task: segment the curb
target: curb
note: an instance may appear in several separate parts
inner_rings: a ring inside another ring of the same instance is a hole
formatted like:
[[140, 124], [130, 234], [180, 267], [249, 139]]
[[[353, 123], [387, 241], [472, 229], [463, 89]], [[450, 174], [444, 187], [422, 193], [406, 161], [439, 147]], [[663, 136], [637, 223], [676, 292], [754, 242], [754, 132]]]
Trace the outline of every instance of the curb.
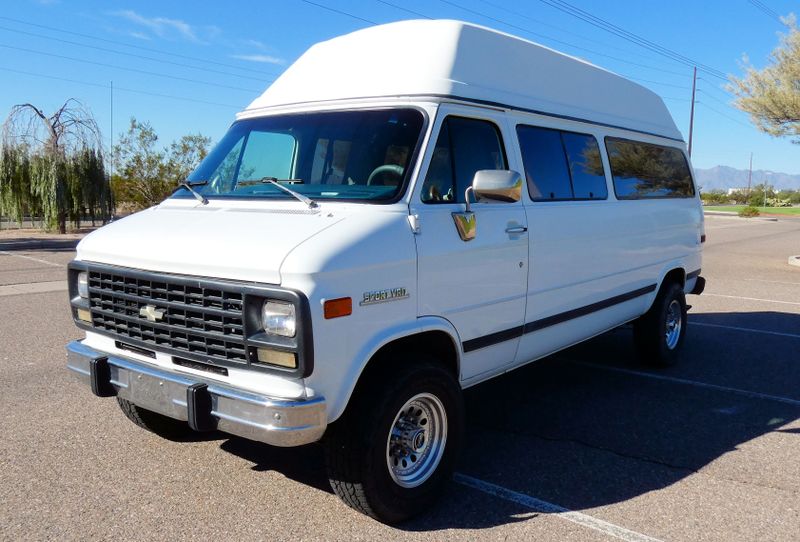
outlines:
[[745, 217], [741, 217], [735, 212], [711, 211], [703, 211], [705, 215], [738, 218], [751, 220], [762, 221], [777, 222], [779, 219], [776, 217], [765, 216]]
[[800, 267], [800, 255], [796, 255], [798, 256], [790, 256], [788, 259], [788, 264], [793, 266]]

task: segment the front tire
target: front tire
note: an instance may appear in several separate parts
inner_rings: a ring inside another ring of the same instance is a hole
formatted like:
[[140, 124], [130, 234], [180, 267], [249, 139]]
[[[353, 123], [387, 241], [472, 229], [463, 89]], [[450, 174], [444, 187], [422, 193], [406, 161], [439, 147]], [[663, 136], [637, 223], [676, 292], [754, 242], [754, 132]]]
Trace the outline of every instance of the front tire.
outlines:
[[438, 498], [452, 474], [462, 438], [464, 411], [460, 387], [453, 376], [439, 365], [428, 362], [406, 366], [394, 363], [389, 370], [373, 375], [360, 386], [342, 418], [329, 427], [324, 444], [329, 480], [334, 491], [347, 505], [384, 523], [393, 524], [410, 518], [429, 508]]
[[187, 423], [144, 409], [125, 399], [117, 397], [117, 401], [121, 410], [129, 420], [139, 427], [158, 435], [169, 440], [178, 441], [182, 441], [190, 438], [197, 433], [192, 430]]
[[638, 357], [642, 363], [656, 367], [669, 367], [677, 363], [687, 328], [687, 309], [684, 291], [681, 285], [674, 282], [670, 282], [662, 287], [649, 311], [634, 323], [634, 339]]

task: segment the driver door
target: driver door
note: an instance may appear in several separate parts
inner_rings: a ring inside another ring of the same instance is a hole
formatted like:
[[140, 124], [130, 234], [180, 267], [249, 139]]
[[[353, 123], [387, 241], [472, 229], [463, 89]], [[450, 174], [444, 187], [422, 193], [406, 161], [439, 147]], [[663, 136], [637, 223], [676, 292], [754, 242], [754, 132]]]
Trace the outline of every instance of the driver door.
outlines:
[[476, 381], [487, 377], [513, 362], [523, 328], [527, 288], [528, 246], [526, 215], [521, 201], [473, 203], [477, 233], [471, 241], [461, 240], [451, 213], [464, 211], [465, 189], [470, 186], [476, 171], [487, 169], [521, 169], [517, 164], [509, 164], [508, 160], [517, 153], [506, 153], [504, 132], [506, 124], [502, 113], [476, 108], [446, 104], [440, 107], [433, 135], [434, 147], [427, 150], [421, 176], [411, 203], [411, 213], [418, 216], [419, 233], [415, 236], [418, 256], [418, 315], [443, 317], [451, 322], [458, 332], [462, 348], [461, 381]]

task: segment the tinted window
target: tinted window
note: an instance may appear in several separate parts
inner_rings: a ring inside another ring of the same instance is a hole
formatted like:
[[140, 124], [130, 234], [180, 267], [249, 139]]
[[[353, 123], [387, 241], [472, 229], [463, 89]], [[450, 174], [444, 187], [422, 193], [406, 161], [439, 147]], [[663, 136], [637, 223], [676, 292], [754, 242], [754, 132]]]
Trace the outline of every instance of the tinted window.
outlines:
[[581, 199], [605, 199], [607, 195], [606, 181], [597, 141], [594, 136], [550, 129], [518, 125], [517, 129], [530, 196], [535, 201]]
[[528, 187], [531, 198], [538, 201], [543, 200], [556, 200], [571, 199], [573, 195], [569, 172], [560, 133], [559, 131], [525, 126], [518, 126], [517, 131], [520, 144]]
[[639, 142], [607, 137], [606, 143], [616, 194], [619, 199], [662, 198], [691, 197], [695, 194], [688, 163], [682, 152], [674, 148]]
[[422, 201], [428, 203], [443, 203], [464, 202], [464, 192], [471, 184], [476, 171], [487, 169], [506, 169], [506, 162], [500, 135], [495, 125], [486, 121], [456, 117], [449, 117], [442, 123], [422, 190]]
[[574, 195], [575, 199], [607, 199], [607, 186], [599, 146], [594, 136], [567, 132], [562, 132], [562, 138], [569, 163]]

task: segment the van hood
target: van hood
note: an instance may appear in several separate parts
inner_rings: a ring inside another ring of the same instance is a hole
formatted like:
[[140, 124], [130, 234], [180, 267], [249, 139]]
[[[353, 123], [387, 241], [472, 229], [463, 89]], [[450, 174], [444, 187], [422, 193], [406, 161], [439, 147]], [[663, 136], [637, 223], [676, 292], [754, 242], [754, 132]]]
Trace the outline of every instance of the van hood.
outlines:
[[344, 219], [344, 213], [305, 209], [292, 202], [282, 207], [229, 207], [214, 202], [206, 206], [187, 206], [183, 202], [176, 204], [165, 203], [114, 222], [86, 236], [76, 248], [79, 260], [161, 272], [277, 284], [281, 282], [280, 267], [284, 259], [296, 246], [323, 230]]

